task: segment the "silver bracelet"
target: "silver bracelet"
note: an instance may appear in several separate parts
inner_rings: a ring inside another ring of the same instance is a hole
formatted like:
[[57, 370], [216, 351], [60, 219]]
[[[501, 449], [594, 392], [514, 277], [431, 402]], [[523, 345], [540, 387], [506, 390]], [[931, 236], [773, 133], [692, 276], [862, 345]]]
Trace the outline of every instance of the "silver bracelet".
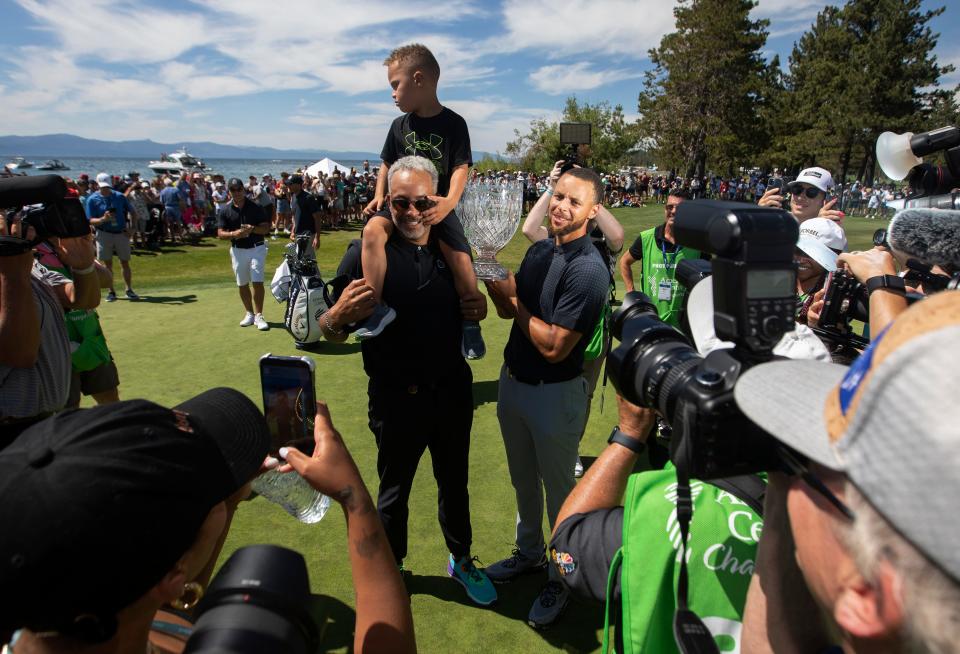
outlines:
[[324, 313], [324, 323], [327, 330], [332, 334], [337, 335], [341, 335], [345, 333], [344, 330], [334, 328], [332, 325], [329, 312]]
[[75, 269], [71, 267], [71, 272], [75, 275], [84, 275], [92, 273], [95, 271], [95, 264], [91, 264], [87, 267], [82, 269]]

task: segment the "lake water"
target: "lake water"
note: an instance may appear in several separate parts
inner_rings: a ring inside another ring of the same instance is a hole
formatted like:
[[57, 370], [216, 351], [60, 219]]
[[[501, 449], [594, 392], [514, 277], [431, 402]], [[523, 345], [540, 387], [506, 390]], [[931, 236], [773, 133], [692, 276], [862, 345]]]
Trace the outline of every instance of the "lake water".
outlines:
[[[152, 179], [155, 175], [148, 167], [151, 158], [137, 158], [65, 157], [54, 155], [40, 157], [26, 157], [36, 165], [40, 165], [49, 159], [59, 159], [71, 169], [67, 171], [40, 171], [35, 168], [23, 169], [28, 175], [49, 174], [57, 174], [76, 179], [81, 173], [87, 173], [93, 179], [97, 173], [104, 172], [114, 175], [124, 175], [132, 171], [139, 172], [142, 179]], [[261, 176], [268, 173], [278, 179], [281, 172], [293, 173], [297, 168], [310, 166], [315, 161], [250, 159], [204, 159], [205, 163], [216, 173], [222, 174], [225, 178], [238, 177], [246, 181], [249, 175]], [[348, 171], [351, 165], [362, 171], [362, 160], [338, 160]], [[13, 156], [0, 159], [1, 165], [13, 159]], [[379, 161], [371, 161], [371, 167], [379, 167]]]

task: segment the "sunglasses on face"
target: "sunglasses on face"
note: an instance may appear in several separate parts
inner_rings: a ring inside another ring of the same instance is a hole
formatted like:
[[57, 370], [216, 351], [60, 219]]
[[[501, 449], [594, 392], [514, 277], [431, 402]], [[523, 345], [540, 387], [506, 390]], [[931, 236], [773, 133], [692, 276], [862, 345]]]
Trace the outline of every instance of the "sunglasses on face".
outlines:
[[811, 472], [806, 463], [787, 448], [781, 447], [778, 450], [781, 462], [788, 473], [799, 477], [811, 488], [820, 494], [846, 518], [851, 521], [855, 520], [856, 516], [852, 509], [835, 494], [827, 486], [822, 480]]
[[408, 211], [411, 205], [419, 212], [423, 212], [436, 206], [436, 202], [425, 197], [412, 200], [402, 197], [398, 197], [394, 198], [391, 198], [391, 203], [394, 208], [399, 211]]
[[810, 199], [814, 199], [820, 195], [821, 191], [814, 187], [810, 186], [806, 187], [794, 186], [789, 189], [790, 193], [798, 196], [802, 194]]

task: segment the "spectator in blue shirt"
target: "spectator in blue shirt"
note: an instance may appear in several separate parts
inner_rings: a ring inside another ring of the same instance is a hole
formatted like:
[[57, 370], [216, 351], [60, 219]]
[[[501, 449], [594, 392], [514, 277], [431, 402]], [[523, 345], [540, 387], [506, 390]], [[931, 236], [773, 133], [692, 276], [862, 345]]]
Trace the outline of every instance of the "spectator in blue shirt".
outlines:
[[[131, 252], [129, 236], [127, 232], [127, 213], [131, 211], [131, 207], [124, 195], [114, 190], [111, 177], [104, 172], [97, 175], [98, 192], [90, 195], [86, 203], [86, 210], [90, 223], [96, 229], [97, 258], [112, 272], [112, 259], [115, 251], [120, 260], [123, 278], [126, 286], [126, 298], [137, 301], [140, 297], [132, 290], [132, 275], [129, 263]], [[112, 282], [105, 301], [110, 302], [116, 301], [116, 294]]]

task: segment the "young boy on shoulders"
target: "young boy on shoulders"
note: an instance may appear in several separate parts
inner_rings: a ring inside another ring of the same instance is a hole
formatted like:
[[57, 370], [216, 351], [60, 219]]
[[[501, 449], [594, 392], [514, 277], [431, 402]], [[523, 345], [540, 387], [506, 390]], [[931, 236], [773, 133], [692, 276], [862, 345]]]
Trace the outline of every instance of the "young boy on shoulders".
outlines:
[[[387, 173], [391, 164], [402, 156], [417, 155], [433, 160], [438, 172], [438, 195], [427, 198], [430, 206], [421, 212], [425, 224], [436, 226], [441, 250], [452, 271], [456, 288], [462, 301], [479, 295], [468, 244], [461, 223], [454, 210], [464, 190], [472, 160], [469, 133], [463, 118], [439, 102], [437, 88], [440, 72], [439, 64], [428, 48], [419, 44], [410, 44], [394, 50], [384, 61], [395, 104], [404, 114], [393, 121], [380, 156], [382, 161], [373, 198], [363, 210], [368, 220], [363, 232], [361, 259], [365, 280], [373, 289], [379, 303], [386, 269], [385, 245], [394, 228], [384, 203], [387, 193]], [[393, 320], [395, 312], [381, 303], [375, 312], [354, 334], [360, 340], [376, 336]], [[463, 322], [463, 353], [469, 359], [479, 359], [486, 353], [478, 322]]]

